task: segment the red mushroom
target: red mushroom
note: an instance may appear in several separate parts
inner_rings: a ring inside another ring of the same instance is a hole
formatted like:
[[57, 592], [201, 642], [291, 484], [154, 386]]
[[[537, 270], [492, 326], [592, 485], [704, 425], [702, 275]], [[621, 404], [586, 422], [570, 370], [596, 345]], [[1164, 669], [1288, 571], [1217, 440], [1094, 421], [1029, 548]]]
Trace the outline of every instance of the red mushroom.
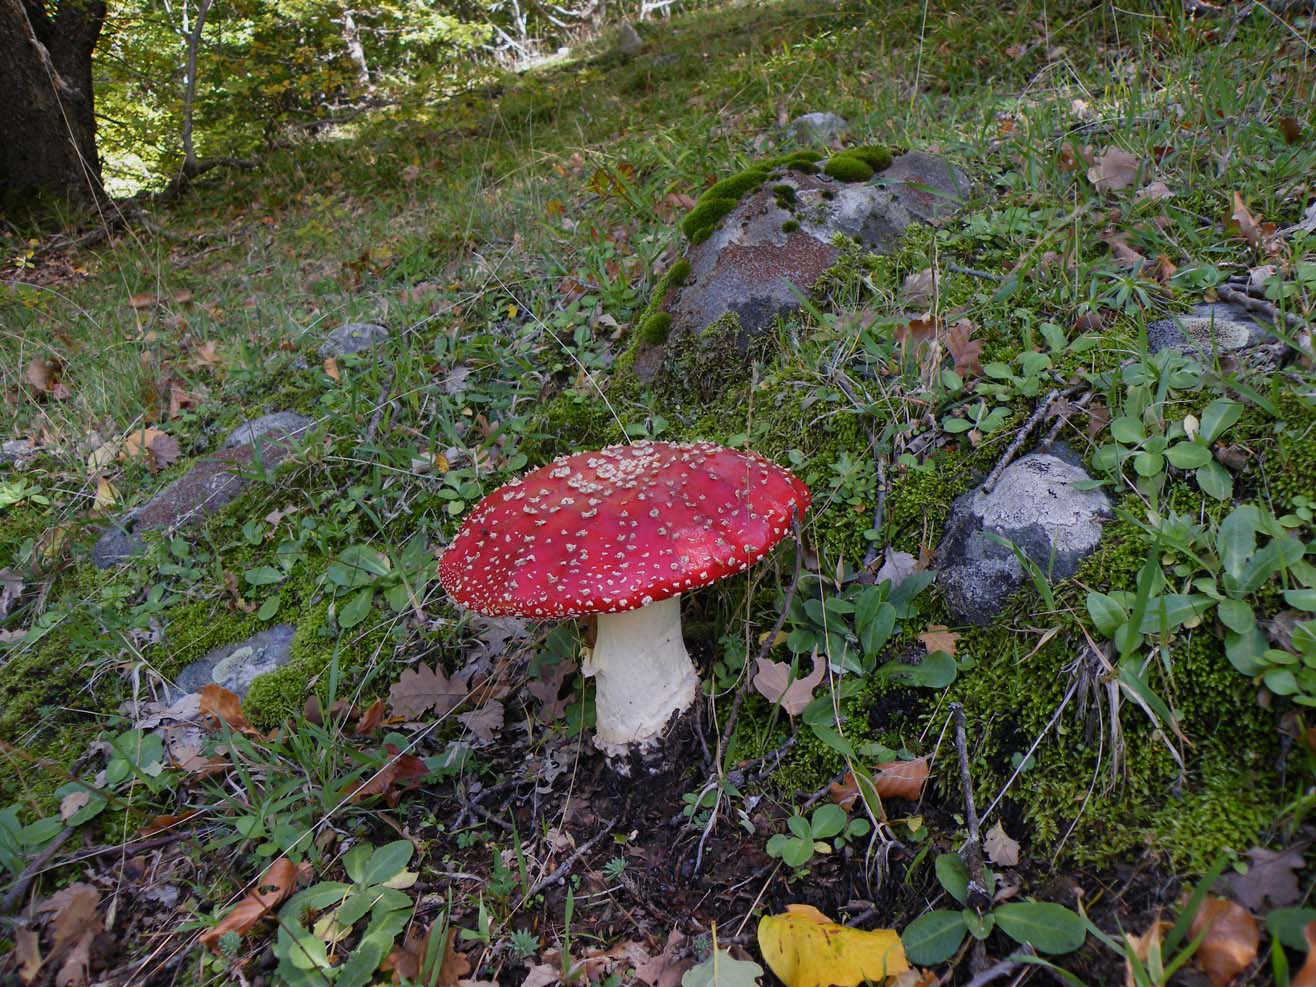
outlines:
[[745, 569], [765, 555], [791, 528], [792, 513], [808, 510], [811, 492], [796, 477], [763, 457], [707, 443], [680, 444], [646, 441], [562, 457], [493, 492], [476, 507], [438, 564], [440, 582], [456, 603], [484, 614], [550, 618], [598, 614], [596, 642], [583, 674], [596, 676], [597, 747], [612, 755], [660, 736], [671, 717], [693, 704], [699, 681], [681, 636], [679, 595]]

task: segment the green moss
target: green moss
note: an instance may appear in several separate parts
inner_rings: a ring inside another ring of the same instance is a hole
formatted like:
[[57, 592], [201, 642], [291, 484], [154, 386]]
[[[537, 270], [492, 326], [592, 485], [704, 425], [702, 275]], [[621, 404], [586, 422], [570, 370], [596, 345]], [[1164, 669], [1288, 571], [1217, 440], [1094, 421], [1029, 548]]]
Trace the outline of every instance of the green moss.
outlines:
[[892, 164], [892, 156], [889, 150], [884, 147], [873, 145], [848, 148], [841, 154], [855, 157], [867, 164], [875, 171], [884, 170]]
[[773, 186], [773, 190], [775, 201], [779, 208], [790, 210], [796, 204], [797, 198], [795, 187], [786, 184], [778, 184]]
[[681, 230], [693, 244], [703, 243], [713, 231], [718, 223], [737, 206], [739, 200], [728, 198], [711, 198], [700, 201], [683, 220]]
[[764, 168], [752, 168], [717, 182], [699, 196], [699, 202], [721, 199], [729, 199], [738, 201], [749, 192], [759, 188], [770, 176], [770, 171]]
[[782, 232], [787, 234], [798, 231], [800, 228], [800, 223], [795, 219], [784, 221], [781, 227]]
[[666, 342], [672, 323], [672, 318], [670, 314], [665, 312], [657, 312], [640, 323], [636, 330], [636, 342], [640, 344], [653, 345], [660, 345]]
[[829, 159], [823, 167], [824, 174], [841, 181], [854, 183], [867, 181], [872, 178], [875, 173], [874, 169], [860, 158], [844, 154], [838, 154]]

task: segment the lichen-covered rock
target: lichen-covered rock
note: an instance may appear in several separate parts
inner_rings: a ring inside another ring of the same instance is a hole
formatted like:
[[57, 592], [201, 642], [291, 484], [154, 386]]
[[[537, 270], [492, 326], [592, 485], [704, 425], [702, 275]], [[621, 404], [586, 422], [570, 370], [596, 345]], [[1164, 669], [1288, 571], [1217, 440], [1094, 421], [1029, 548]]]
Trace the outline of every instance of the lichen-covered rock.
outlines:
[[207, 684], [216, 683], [241, 697], [245, 695], [256, 678], [282, 667], [289, 662], [296, 629], [293, 625], [279, 624], [239, 642], [215, 649], [183, 669], [175, 679], [175, 695], [197, 692]]
[[313, 423], [310, 418], [291, 412], [280, 411], [261, 416], [244, 422], [233, 430], [225, 439], [220, 448], [227, 449], [250, 444], [265, 440], [268, 436], [291, 437], [300, 437]]
[[317, 350], [322, 358], [337, 358], [364, 351], [387, 341], [390, 337], [390, 331], [384, 326], [373, 323], [347, 323], [338, 327], [328, 334]]
[[797, 144], [806, 146], [821, 145], [830, 145], [842, 139], [848, 130], [850, 124], [843, 118], [831, 112], [810, 112], [799, 116], [792, 120], [788, 126], [787, 131], [792, 141]]
[[1235, 352], [1257, 345], [1273, 338], [1269, 330], [1252, 319], [1246, 310], [1222, 302], [1197, 304], [1188, 313], [1170, 318], [1155, 321], [1147, 325], [1148, 347], [1153, 354], [1170, 348], [1201, 359], [1208, 359], [1214, 354]]
[[1074, 575], [1081, 561], [1097, 547], [1102, 534], [1102, 519], [1111, 515], [1111, 504], [1104, 491], [1078, 488], [1077, 484], [1091, 479], [1065, 449], [1058, 447], [1049, 452], [1039, 452], [1022, 457], [1003, 471], [991, 492], [979, 488], [955, 499], [938, 553], [937, 580], [953, 619], [962, 622], [986, 626], [1000, 611], [1009, 596], [1029, 581], [1012, 548], [996, 541], [991, 535], [1012, 542], [1053, 581]]
[[[942, 217], [956, 210], [967, 188], [967, 178], [951, 164], [931, 155], [913, 152], [899, 156], [869, 180], [847, 181], [791, 167], [759, 184], [717, 219], [717, 224], [686, 252], [690, 273], [666, 307], [673, 320], [668, 340], [677, 341], [683, 333], [700, 331], [729, 313], [736, 315], [744, 333], [759, 332], [777, 316], [798, 310], [800, 293], [805, 294], [840, 255], [832, 240], [838, 234], [853, 238], [875, 252], [889, 252], [908, 225]], [[863, 162], [858, 154], [847, 151], [846, 161]]]

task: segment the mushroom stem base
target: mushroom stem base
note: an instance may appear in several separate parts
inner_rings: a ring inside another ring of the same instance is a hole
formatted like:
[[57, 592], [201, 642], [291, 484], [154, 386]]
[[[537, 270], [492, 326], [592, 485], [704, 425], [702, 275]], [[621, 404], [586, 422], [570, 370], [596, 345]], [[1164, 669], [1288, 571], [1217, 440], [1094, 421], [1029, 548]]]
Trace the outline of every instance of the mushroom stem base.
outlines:
[[619, 754], [659, 737], [673, 715], [693, 705], [700, 681], [686, 650], [681, 636], [679, 595], [634, 610], [598, 616], [595, 646], [583, 672], [596, 678], [596, 746], [607, 754]]

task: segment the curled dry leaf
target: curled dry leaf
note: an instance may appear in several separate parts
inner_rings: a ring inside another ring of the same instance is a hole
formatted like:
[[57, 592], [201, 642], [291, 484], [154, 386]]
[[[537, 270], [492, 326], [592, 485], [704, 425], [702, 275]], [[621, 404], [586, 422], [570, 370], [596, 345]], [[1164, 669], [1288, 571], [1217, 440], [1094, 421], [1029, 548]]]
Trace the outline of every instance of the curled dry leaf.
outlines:
[[930, 625], [926, 630], [918, 635], [918, 639], [922, 642], [929, 653], [942, 651], [952, 656], [956, 654], [957, 641], [961, 634], [949, 631], [945, 625]]
[[221, 724], [226, 726], [231, 730], [249, 737], [258, 738], [263, 736], [248, 723], [242, 710], [240, 697], [216, 683], [209, 683], [200, 690], [199, 717], [203, 725], [210, 729], [217, 729]]
[[[1124, 937], [1137, 959], [1145, 964], [1153, 952], [1160, 953], [1163, 936], [1171, 929], [1171, 923], [1157, 918], [1143, 935], [1125, 933]], [[1125, 987], [1136, 987], [1137, 982], [1132, 963], [1125, 957]]]
[[35, 357], [25, 367], [25, 378], [37, 396], [50, 398], [54, 400], [65, 400], [70, 396], [70, 392], [62, 380], [64, 365], [61, 360]]
[[259, 920], [267, 915], [291, 893], [297, 881], [298, 869], [287, 857], [280, 857], [270, 865], [252, 890], [216, 925], [201, 934], [199, 942], [219, 955], [219, 939], [230, 931], [242, 935], [251, 929]]
[[1087, 173], [1088, 177], [1098, 192], [1116, 191], [1131, 186], [1137, 179], [1140, 161], [1136, 156], [1118, 147], [1110, 147], [1095, 158]]
[[984, 340], [971, 338], [977, 327], [968, 319], [960, 319], [946, 332], [945, 343], [948, 351], [953, 359], [956, 372], [963, 378], [980, 377], [983, 371], [980, 361], [980, 357], [984, 344]]
[[352, 802], [358, 802], [380, 795], [390, 807], [396, 807], [402, 794], [419, 787], [429, 771], [422, 759], [414, 755], [400, 753], [398, 748], [390, 744], [384, 747], [390, 758], [380, 769], [360, 782], [349, 785], [340, 795]]
[[1268, 899], [1271, 908], [1287, 907], [1296, 904], [1302, 898], [1297, 876], [1305, 867], [1304, 855], [1297, 850], [1273, 851], [1262, 848], [1252, 848], [1247, 854], [1249, 865], [1247, 872], [1242, 874], [1232, 874], [1226, 879], [1234, 895], [1241, 904], [1256, 912], [1262, 911]]
[[[887, 762], [874, 766], [872, 773], [874, 788], [880, 798], [897, 798], [918, 802], [929, 775], [928, 762], [926, 756], [911, 760]], [[847, 772], [840, 782], [830, 785], [830, 798], [848, 812], [852, 810], [860, 792], [852, 772]]]
[[1290, 987], [1316, 987], [1316, 919], [1304, 926], [1303, 934], [1308, 950], [1306, 959], [1303, 965], [1292, 978]]
[[1135, 192], [1135, 201], [1158, 201], [1173, 197], [1173, 193], [1164, 182], [1158, 180], [1149, 183]]
[[1020, 845], [1005, 832], [1001, 823], [997, 822], [986, 834], [983, 840], [983, 849], [990, 862], [1000, 867], [1012, 867], [1018, 865]]
[[571, 660], [564, 660], [557, 663], [549, 673], [541, 677], [528, 679], [525, 690], [541, 702], [539, 717], [542, 722], [548, 723], [564, 717], [572, 697], [559, 698], [558, 695], [564, 682], [577, 670], [577, 663]]
[[447, 939], [438, 971], [425, 967], [425, 959], [428, 952], [431, 938], [437, 930], [432, 925], [425, 933], [419, 934], [414, 928], [408, 931], [402, 944], [394, 948], [381, 964], [380, 971], [392, 973], [394, 983], [404, 982], [430, 984], [440, 987], [457, 987], [462, 978], [472, 970], [469, 959], [455, 948], [456, 928], [448, 926]]
[[911, 274], [905, 277], [901, 291], [902, 300], [907, 307], [914, 310], [922, 310], [930, 307], [937, 293], [938, 279], [935, 272], [929, 268]]
[[1240, 905], [1222, 898], [1207, 896], [1191, 923], [1190, 936], [1195, 938], [1206, 929], [1205, 935], [1195, 956], [1197, 962], [1206, 974], [1212, 987], [1227, 987], [1256, 960], [1260, 939], [1257, 923], [1251, 914]]
[[755, 689], [772, 703], [780, 705], [789, 716], [799, 715], [813, 699], [813, 689], [818, 686], [826, 672], [826, 663], [815, 650], [812, 656], [813, 667], [808, 675], [791, 681], [791, 664], [761, 658], [757, 659], [756, 670], [752, 683]]

